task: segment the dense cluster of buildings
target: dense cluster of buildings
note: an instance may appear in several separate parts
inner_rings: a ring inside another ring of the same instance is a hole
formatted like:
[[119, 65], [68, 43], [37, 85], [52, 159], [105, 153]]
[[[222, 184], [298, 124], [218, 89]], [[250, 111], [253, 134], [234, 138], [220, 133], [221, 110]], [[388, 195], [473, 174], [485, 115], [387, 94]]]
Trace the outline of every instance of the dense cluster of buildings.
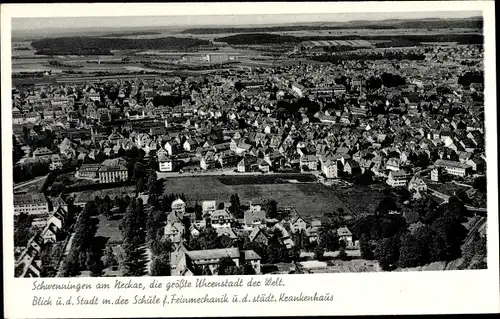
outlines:
[[[186, 213], [186, 203], [180, 199], [176, 199], [172, 204], [172, 212], [168, 215], [164, 230], [164, 234], [175, 246], [170, 258], [172, 275], [192, 275], [196, 273], [196, 265], [203, 268], [207, 267], [211, 274], [216, 274], [216, 270], [221, 259], [225, 257], [231, 257], [237, 266], [250, 264], [257, 275], [261, 270], [261, 257], [254, 250], [242, 250], [238, 248], [232, 248], [201, 250], [190, 250], [186, 244], [186, 238], [196, 237], [207, 227], [213, 227], [219, 236], [226, 236], [235, 243], [239, 238], [248, 238], [249, 242], [258, 244], [265, 248], [270, 244], [271, 238], [275, 232], [279, 232], [280, 244], [290, 251], [296, 244], [293, 239], [293, 234], [302, 233], [305, 243], [317, 243], [319, 239], [319, 231], [322, 224], [320, 220], [313, 220], [309, 222], [303, 219], [293, 207], [282, 207], [278, 216], [287, 216], [282, 218], [269, 218], [262, 205], [257, 203], [251, 203], [244, 211], [244, 218], [238, 219], [229, 212], [230, 203], [219, 205], [213, 200], [203, 201], [201, 205], [204, 219], [196, 220], [195, 215]], [[353, 239], [352, 234], [348, 228], [341, 227], [337, 229], [338, 238], [342, 241], [347, 249], [359, 249], [359, 242]]]
[[[340, 65], [315, 63], [266, 68], [222, 70], [208, 76], [173, 76], [143, 79], [137, 78], [103, 81], [99, 79], [75, 84], [33, 86], [13, 89], [13, 125], [26, 131], [14, 135], [15, 145], [25, 154], [13, 165], [26, 165], [36, 162], [46, 162], [53, 171], [71, 163], [78, 163], [76, 178], [93, 180], [100, 183], [113, 183], [129, 179], [127, 166], [122, 157], [125, 152], [139, 148], [149, 157], [155, 157], [160, 172], [223, 170], [251, 172], [309, 171], [329, 179], [361, 175], [368, 172], [393, 187], [405, 187], [418, 193], [427, 190], [427, 181], [439, 182], [443, 176], [462, 179], [472, 174], [485, 172], [484, 105], [481, 83], [472, 83], [468, 86], [458, 84], [458, 77], [467, 72], [482, 70], [482, 47], [460, 46], [426, 48], [424, 61], [401, 60], [345, 61]], [[236, 260], [250, 260], [254, 266], [259, 262], [255, 253], [226, 250], [212, 253], [183, 251], [181, 244], [172, 268], [180, 274], [189, 272], [190, 264], [212, 265], [217, 256], [227, 255]], [[44, 195], [29, 194], [16, 196], [15, 213], [50, 214]], [[258, 208], [249, 208], [242, 223], [257, 241], [262, 227], [279, 227], [283, 221], [270, 223]], [[232, 234], [233, 217], [225, 210], [211, 210], [206, 203], [217, 231]], [[396, 87], [369, 88], [368, 82], [384, 73], [396, 74], [406, 79], [406, 84]], [[298, 116], [280, 116], [286, 103], [301, 103], [306, 98], [319, 107], [312, 114], [307, 106], [299, 107]], [[302, 229], [313, 239], [319, 226], [298, 218], [288, 223], [291, 230]], [[178, 242], [185, 228], [173, 217], [165, 227], [165, 235]], [[31, 141], [40, 138], [44, 131], [51, 131], [52, 147], [36, 147]], [[419, 175], [427, 168], [431, 170], [429, 180]], [[202, 225], [192, 224], [192, 232], [196, 233]]]

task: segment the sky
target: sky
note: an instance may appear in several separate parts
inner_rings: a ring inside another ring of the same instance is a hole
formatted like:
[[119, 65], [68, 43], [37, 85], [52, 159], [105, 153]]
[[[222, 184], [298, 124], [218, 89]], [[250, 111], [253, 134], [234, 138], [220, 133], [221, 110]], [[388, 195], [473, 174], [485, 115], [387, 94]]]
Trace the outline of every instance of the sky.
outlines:
[[461, 11], [449, 12], [398, 12], [376, 13], [346, 13], [324, 14], [280, 14], [258, 15], [210, 15], [170, 16], [136, 16], [102, 17], [76, 17], [26, 18], [12, 18], [12, 31], [44, 29], [67, 29], [90, 28], [110, 28], [168, 26], [174, 27], [187, 26], [191, 27], [208, 26], [237, 26], [267, 24], [307, 23], [314, 22], [344, 22], [354, 20], [410, 19], [427, 18], [464, 18], [481, 15], [481, 11]]

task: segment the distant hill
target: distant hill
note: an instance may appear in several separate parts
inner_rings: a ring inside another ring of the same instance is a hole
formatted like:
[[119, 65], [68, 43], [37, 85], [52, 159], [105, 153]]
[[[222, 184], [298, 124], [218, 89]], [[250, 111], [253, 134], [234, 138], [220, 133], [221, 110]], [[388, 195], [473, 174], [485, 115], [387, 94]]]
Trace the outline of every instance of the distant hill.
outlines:
[[464, 19], [440, 19], [436, 18], [422, 19], [407, 19], [403, 20], [397, 19], [392, 19], [376, 21], [368, 21], [360, 20], [345, 22], [327, 22], [298, 25], [269, 26], [261, 27], [257, 26], [253, 27], [225, 27], [203, 28], [191, 28], [183, 30], [181, 33], [188, 34], [220, 34], [224, 33], [277, 32], [293, 31], [312, 30], [358, 29], [435, 29], [462, 28], [483, 29], [483, 21], [482, 17], [474, 17]]
[[138, 49], [142, 50], [155, 49], [161, 50], [178, 49], [186, 49], [197, 46], [210, 44], [210, 41], [198, 39], [188, 38], [167, 37], [163, 38], [134, 39], [120, 38], [84, 37], [61, 37], [59, 38], [49, 38], [33, 41], [32, 46], [36, 49], [36, 54], [51, 55], [88, 55], [97, 54], [101, 55], [111, 54], [111, 50], [131, 50]]
[[127, 32], [119, 32], [107, 33], [99, 35], [101, 37], [117, 37], [136, 36], [153, 35], [157, 35], [161, 34], [161, 32], [155, 31], [131, 31]]
[[357, 39], [370, 40], [382, 40], [386, 41], [389, 40], [393, 43], [386, 45], [391, 46], [411, 46], [420, 45], [421, 42], [457, 42], [460, 44], [482, 44], [484, 40], [482, 34], [448, 34], [410, 35], [379, 35], [373, 36], [351, 35], [329, 36], [311, 36], [299, 37], [265, 33], [246, 33], [217, 38], [214, 39], [215, 42], [224, 42], [230, 45], [249, 45], [272, 44], [290, 44], [299, 43], [303, 41], [330, 40], [353, 40]]
[[247, 34], [240, 34], [224, 37], [214, 39], [215, 42], [223, 42], [227, 43], [231, 45], [248, 45], [271, 44], [296, 43], [303, 41], [303, 39], [298, 37], [290, 36], [284, 36], [276, 34], [260, 33], [251, 33]]

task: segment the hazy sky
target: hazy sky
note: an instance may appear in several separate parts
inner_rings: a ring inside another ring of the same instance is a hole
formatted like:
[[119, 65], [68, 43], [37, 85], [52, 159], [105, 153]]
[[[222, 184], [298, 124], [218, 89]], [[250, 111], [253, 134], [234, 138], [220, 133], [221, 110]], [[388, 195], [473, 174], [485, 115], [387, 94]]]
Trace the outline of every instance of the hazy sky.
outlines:
[[180, 16], [152, 16], [86, 17], [18, 18], [12, 18], [12, 30], [56, 29], [90, 28], [99, 28], [108, 27], [113, 28], [122, 27], [183, 26], [226, 25], [277, 24], [315, 22], [343, 22], [353, 20], [409, 19], [424, 18], [463, 18], [482, 15], [480, 11], [469, 11], [451, 12], [398, 12], [376, 13], [346, 13], [324, 14], [297, 14], [247, 15], [202, 15]]

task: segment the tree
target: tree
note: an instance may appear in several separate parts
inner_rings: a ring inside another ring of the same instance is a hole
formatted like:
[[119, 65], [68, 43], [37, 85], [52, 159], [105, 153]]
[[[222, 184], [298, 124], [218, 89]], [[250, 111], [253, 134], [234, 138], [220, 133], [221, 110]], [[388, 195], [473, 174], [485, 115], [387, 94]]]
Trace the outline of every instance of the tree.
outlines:
[[264, 204], [264, 209], [266, 212], [267, 217], [271, 219], [274, 219], [278, 217], [277, 206], [277, 202], [274, 200], [267, 200]]
[[377, 208], [377, 212], [381, 213], [382, 214], [386, 214], [391, 211], [395, 211], [397, 210], [397, 206], [393, 198], [389, 196], [387, 196], [381, 200]]
[[438, 206], [438, 204], [432, 197], [428, 196], [424, 196], [416, 201], [411, 202], [410, 209], [418, 214], [419, 220], [425, 223], [431, 223], [435, 218], [435, 212]]
[[304, 249], [306, 245], [306, 235], [304, 230], [303, 229], [299, 229], [301, 230], [294, 232], [296, 233], [292, 233], [292, 237], [295, 247], [299, 248], [300, 249]]
[[283, 243], [281, 239], [282, 235], [280, 231], [276, 229], [271, 235], [268, 240], [267, 253], [269, 259], [269, 263], [277, 263], [281, 262], [286, 261], [287, 257], [286, 248]]
[[487, 269], [487, 262], [486, 260], [482, 260], [480, 261], [479, 261], [471, 265], [470, 269]]
[[434, 243], [433, 252], [433, 257], [438, 260], [450, 261], [460, 257], [461, 253], [461, 245], [467, 234], [467, 231], [458, 218], [448, 215], [436, 219], [430, 226], [434, 234], [433, 239]]
[[219, 237], [221, 245], [224, 248], [230, 248], [234, 246], [234, 244], [233, 239], [232, 239], [228, 236], [224, 234]]
[[372, 175], [373, 173], [367, 170], [363, 173], [357, 176], [356, 177], [354, 180], [354, 184], [362, 186], [366, 186], [371, 184], [373, 183], [373, 179]]
[[158, 163], [156, 159], [156, 156], [150, 156], [150, 158], [148, 164], [149, 168], [155, 172], [158, 170]]
[[132, 177], [131, 179], [135, 181], [144, 176], [145, 172], [145, 169], [143, 165], [139, 162], [135, 162], [134, 166], [133, 167]]
[[318, 260], [322, 260], [324, 255], [325, 250], [324, 249], [322, 246], [318, 245], [315, 249], [314, 251], [315, 259]]
[[415, 163], [416, 166], [424, 168], [428, 166], [429, 166], [430, 163], [428, 155], [425, 153], [423, 152], [419, 154], [417, 159]]
[[94, 257], [93, 257], [92, 261], [89, 267], [90, 273], [91, 271], [90, 275], [93, 277], [98, 277], [102, 276], [104, 267], [102, 262], [100, 258]]
[[150, 241], [149, 244], [151, 251], [154, 255], [160, 255], [169, 253], [173, 251], [173, 245], [170, 239], [168, 238], [163, 238], [163, 231], [162, 229], [158, 229], [154, 240]]
[[230, 200], [231, 205], [229, 209], [231, 214], [237, 218], [243, 218], [243, 213], [241, 209], [241, 205], [240, 200], [238, 194], [232, 194]]
[[[200, 205], [196, 202], [194, 206], [194, 211], [196, 216], [196, 220], [201, 220], [203, 219], [203, 215], [202, 206]], [[231, 208], [230, 209], [231, 211]]]
[[220, 259], [220, 260], [217, 267], [217, 275], [234, 275], [238, 274], [239, 270], [236, 268], [238, 268], [233, 260], [229, 257], [224, 257]]
[[137, 178], [136, 189], [137, 193], [141, 193], [144, 192], [146, 184], [145, 186], [145, 184], [144, 177], [142, 176]]
[[[427, 251], [427, 244], [424, 237], [411, 234], [412, 233], [408, 233], [403, 235], [401, 239], [400, 250], [398, 265], [404, 268], [420, 266], [425, 264], [429, 261]], [[422, 235], [422, 227], [416, 231], [419, 231]]]
[[192, 238], [190, 242], [189, 241], [189, 246], [194, 250], [205, 250], [223, 248], [221, 240], [216, 231], [213, 227], [205, 227], [199, 234], [197, 237]]
[[170, 259], [168, 252], [167, 254], [162, 254], [154, 258], [152, 263], [151, 266], [150, 272], [151, 276], [171, 276]]
[[380, 266], [383, 270], [391, 270], [395, 269], [399, 258], [399, 241], [397, 237], [392, 237], [388, 238], [384, 238], [379, 241], [376, 248], [374, 253], [375, 257], [378, 261]]
[[107, 245], [105, 250], [104, 257], [104, 266], [108, 268], [118, 265], [118, 262], [114, 254], [112, 247], [109, 245]]
[[371, 77], [367, 79], [366, 84], [367, 89], [370, 90], [378, 90], [382, 85], [382, 81], [381, 79], [377, 77], [371, 76]]
[[243, 266], [243, 275], [255, 275], [256, 273], [255, 269], [253, 267], [250, 263], [246, 262]]
[[334, 251], [338, 249], [339, 247], [339, 238], [337, 232], [337, 228], [330, 223], [326, 224], [323, 224], [320, 230], [319, 235], [319, 246], [328, 251]]
[[30, 239], [34, 236], [35, 232], [32, 226], [33, 216], [29, 215], [25, 213], [21, 213], [17, 218], [17, 221], [14, 234], [14, 245], [17, 247], [25, 247]]
[[83, 210], [80, 214], [75, 226], [75, 233], [72, 244], [71, 249], [77, 251], [83, 251], [90, 247], [92, 243], [92, 240], [97, 230], [96, 226], [95, 221], [92, 217], [96, 215], [97, 209], [93, 201], [88, 201]]
[[344, 261], [349, 259], [349, 257], [344, 248], [341, 248], [337, 257], [339, 259]]
[[456, 196], [451, 196], [449, 199], [447, 204], [442, 205], [443, 212], [442, 216], [448, 216], [452, 218], [455, 218], [461, 221], [463, 221], [466, 216], [468, 212], [465, 206], [461, 200]]
[[149, 175], [148, 179], [148, 183], [147, 183], [149, 191], [149, 196], [153, 196], [156, 195], [159, 190], [158, 184], [159, 184], [157, 180], [157, 175], [156, 171], [152, 171]]
[[15, 277], [17, 278], [22, 276], [24, 269], [24, 264], [21, 263], [19, 264], [15, 267]]
[[78, 259], [79, 253], [78, 251], [71, 250], [69, 254], [67, 256], [63, 263], [62, 270], [61, 272], [63, 277], [72, 277], [76, 276], [79, 272], [80, 266], [79, 268], [79, 263]]
[[363, 234], [360, 238], [359, 242], [360, 246], [361, 257], [364, 259], [368, 260], [372, 260], [375, 258], [374, 255], [373, 250], [371, 246], [369, 237], [367, 234]]
[[400, 86], [406, 84], [406, 80], [402, 77], [401, 76], [389, 73], [386, 72], [381, 75], [382, 84], [386, 87], [395, 87]]
[[481, 176], [474, 179], [474, 188], [483, 193], [486, 193], [487, 189], [486, 178], [486, 176]]
[[146, 220], [143, 208], [142, 199], [132, 199], [127, 209], [120, 225], [120, 230], [122, 231], [123, 241], [122, 247], [125, 254], [124, 268], [125, 268], [124, 276], [140, 276], [144, 274], [144, 267], [145, 265], [142, 246], [145, 242], [145, 227]]

